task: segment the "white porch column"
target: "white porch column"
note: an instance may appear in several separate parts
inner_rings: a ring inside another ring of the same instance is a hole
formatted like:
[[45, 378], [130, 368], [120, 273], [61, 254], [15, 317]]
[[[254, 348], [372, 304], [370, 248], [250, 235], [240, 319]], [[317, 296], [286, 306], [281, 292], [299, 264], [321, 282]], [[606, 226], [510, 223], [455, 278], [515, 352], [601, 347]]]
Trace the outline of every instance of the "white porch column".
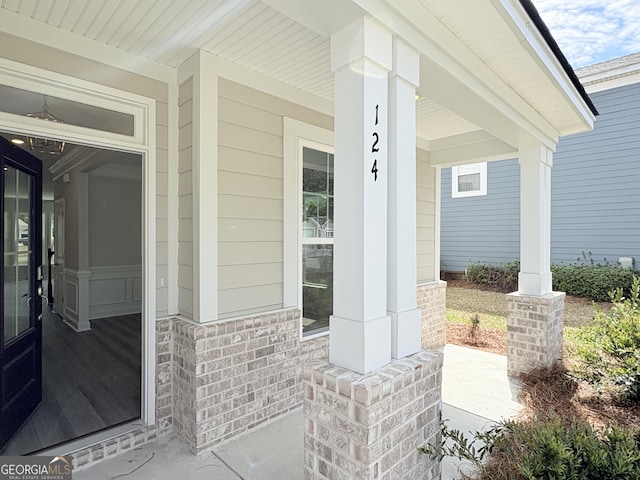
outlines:
[[417, 309], [416, 288], [417, 283], [416, 246], [416, 127], [415, 90], [419, 83], [419, 54], [401, 41], [394, 38], [392, 69], [389, 76], [388, 175], [388, 219], [387, 310], [391, 320], [391, 354], [393, 358], [399, 359], [415, 353], [421, 350], [421, 311]]
[[522, 146], [519, 152], [521, 196], [520, 219], [520, 255], [521, 267], [519, 277], [519, 293], [525, 295], [542, 296], [552, 291], [552, 281], [550, 268], [551, 184], [552, 150], [541, 144]]
[[387, 161], [387, 75], [391, 68], [392, 50], [392, 35], [369, 19], [363, 18], [332, 36], [332, 70], [335, 74], [334, 142], [335, 146], [335, 186], [334, 314], [330, 319], [331, 338], [330, 347], [330, 363], [364, 374], [389, 363], [391, 359], [391, 323], [387, 310], [387, 186], [389, 172]]
[[507, 369], [509, 375], [516, 376], [540, 367], [546, 368], [550, 367], [561, 358], [563, 343], [563, 314], [565, 293], [552, 292], [552, 278], [550, 270], [551, 182], [552, 151], [542, 144], [520, 147], [521, 193], [521, 271], [519, 275], [519, 288], [518, 292], [507, 295]]

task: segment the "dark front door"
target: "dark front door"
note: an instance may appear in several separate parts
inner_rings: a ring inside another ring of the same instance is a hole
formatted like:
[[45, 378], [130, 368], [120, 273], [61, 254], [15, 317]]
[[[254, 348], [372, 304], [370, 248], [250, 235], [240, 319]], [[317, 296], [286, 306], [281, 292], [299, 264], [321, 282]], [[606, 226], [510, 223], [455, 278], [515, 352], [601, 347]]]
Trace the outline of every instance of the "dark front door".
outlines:
[[0, 452], [39, 404], [42, 396], [42, 339], [41, 316], [42, 309], [41, 262], [41, 209], [42, 167], [40, 161], [0, 137], [0, 207], [3, 213], [3, 219], [0, 223], [0, 235], [3, 255], [0, 260], [1, 283], [0, 298]]

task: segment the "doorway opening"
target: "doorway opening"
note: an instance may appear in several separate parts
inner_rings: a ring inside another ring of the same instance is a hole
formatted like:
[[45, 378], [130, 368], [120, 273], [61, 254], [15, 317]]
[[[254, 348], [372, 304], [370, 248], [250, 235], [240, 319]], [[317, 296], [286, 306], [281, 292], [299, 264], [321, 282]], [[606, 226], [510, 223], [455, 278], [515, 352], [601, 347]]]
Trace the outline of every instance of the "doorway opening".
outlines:
[[[22, 148], [42, 161], [42, 253], [41, 257], [43, 297], [42, 334], [42, 401], [9, 442], [0, 448], [3, 455], [24, 455], [47, 449], [142, 417], [143, 294], [144, 290], [143, 259], [143, 156], [139, 154], [67, 143], [62, 154], [37, 153], [25, 142]], [[19, 224], [17, 246], [27, 251], [33, 239], [24, 234], [30, 229]], [[13, 134], [0, 134], [9, 140], [20, 137]]]

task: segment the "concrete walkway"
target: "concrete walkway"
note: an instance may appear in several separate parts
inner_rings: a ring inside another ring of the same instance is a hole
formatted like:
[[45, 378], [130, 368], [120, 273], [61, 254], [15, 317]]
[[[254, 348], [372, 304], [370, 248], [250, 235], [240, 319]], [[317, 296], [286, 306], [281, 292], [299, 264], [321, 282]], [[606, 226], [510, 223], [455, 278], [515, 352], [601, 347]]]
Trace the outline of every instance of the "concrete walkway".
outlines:
[[[507, 377], [507, 357], [505, 356], [453, 345], [447, 345], [444, 350], [443, 381], [442, 391], [443, 403], [443, 419], [448, 420], [449, 427], [464, 431], [467, 435], [486, 430], [498, 421], [514, 416], [522, 406], [516, 400], [519, 386]], [[460, 471], [467, 473], [470, 469], [469, 464], [445, 457], [442, 464], [442, 480], [449, 480], [460, 478]]]
[[[213, 480], [303, 480], [303, 415], [301, 409], [197, 456], [191, 454], [180, 438], [175, 435], [165, 436], [154, 442], [124, 453], [73, 473], [74, 480]], [[445, 355], [443, 371], [443, 418], [448, 419], [450, 427], [469, 432], [481, 431], [496, 421], [513, 415], [521, 406], [513, 400], [517, 392], [506, 375], [506, 357], [448, 344], [444, 349]], [[459, 462], [444, 459], [442, 480], [451, 480], [459, 477]]]

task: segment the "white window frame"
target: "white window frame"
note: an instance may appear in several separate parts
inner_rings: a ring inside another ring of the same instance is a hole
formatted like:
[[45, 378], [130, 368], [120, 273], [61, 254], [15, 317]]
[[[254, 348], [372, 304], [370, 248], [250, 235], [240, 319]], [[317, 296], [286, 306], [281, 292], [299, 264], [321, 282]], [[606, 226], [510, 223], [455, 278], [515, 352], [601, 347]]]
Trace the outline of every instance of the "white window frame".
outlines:
[[[302, 310], [302, 248], [303, 242], [301, 221], [302, 217], [302, 151], [306, 147], [334, 154], [333, 139], [333, 132], [313, 125], [288, 118], [284, 118], [284, 179], [284, 226], [284, 255], [283, 304], [284, 308], [297, 308]], [[330, 334], [326, 331], [302, 336], [302, 320], [300, 326], [300, 336], [302, 340], [308, 340]]]
[[[452, 198], [460, 198], [487, 195], [487, 165], [486, 161], [481, 163], [477, 163], [451, 167], [451, 172]], [[480, 188], [477, 190], [460, 192], [458, 189], [459, 184], [458, 177], [462, 175], [474, 174], [475, 173], [480, 173]]]

